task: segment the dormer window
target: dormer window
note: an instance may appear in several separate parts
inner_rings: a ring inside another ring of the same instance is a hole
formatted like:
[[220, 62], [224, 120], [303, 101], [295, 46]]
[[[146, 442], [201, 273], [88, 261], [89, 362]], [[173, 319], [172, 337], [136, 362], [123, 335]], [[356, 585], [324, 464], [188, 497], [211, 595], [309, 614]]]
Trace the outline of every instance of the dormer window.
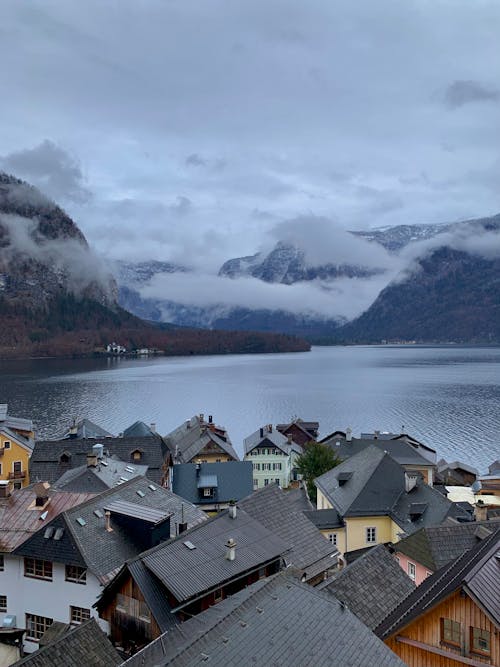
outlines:
[[133, 461], [140, 461], [142, 458], [143, 454], [141, 450], [137, 449], [138, 450], [134, 450], [131, 454], [131, 457]]
[[205, 488], [204, 490], [203, 488], [203, 493], [204, 497], [211, 497], [212, 495], [212, 489], [210, 488]]
[[71, 459], [71, 454], [68, 452], [66, 451], [61, 454], [59, 461], [63, 464], [69, 463]]

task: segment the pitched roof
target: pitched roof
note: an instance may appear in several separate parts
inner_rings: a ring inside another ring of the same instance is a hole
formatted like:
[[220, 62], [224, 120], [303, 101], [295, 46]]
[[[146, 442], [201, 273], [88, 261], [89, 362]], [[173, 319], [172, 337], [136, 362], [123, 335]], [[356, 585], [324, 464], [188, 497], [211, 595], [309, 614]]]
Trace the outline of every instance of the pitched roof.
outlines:
[[61, 490], [73, 491], [100, 492], [113, 487], [135, 477], [146, 475], [148, 468], [146, 465], [140, 465], [125, 462], [113, 457], [103, 457], [103, 459], [99, 460], [97, 466], [90, 466], [84, 465], [67, 471], [54, 483], [53, 488]]
[[339, 600], [345, 603], [352, 612], [368, 627], [373, 630], [387, 615], [392, 609], [414, 590], [415, 585], [383, 544], [371, 549], [344, 569], [328, 584], [319, 588], [332, 594]]
[[35, 485], [31, 485], [22, 489], [15, 491], [7, 498], [0, 498], [0, 553], [8, 553], [13, 551], [34, 533], [45, 526], [61, 513], [93, 497], [95, 494], [85, 493], [77, 493], [49, 491], [49, 503], [42, 507], [35, 507], [36, 496]]
[[270, 579], [259, 581], [191, 619], [157, 639], [124, 663], [124, 667], [167, 666], [186, 667], [206, 661], [212, 666], [231, 667], [241, 665], [272, 665], [276, 667], [325, 667], [333, 664], [337, 667], [373, 667], [403, 667], [401, 660], [381, 642], [347, 609], [331, 596], [281, 574]]
[[344, 522], [336, 509], [320, 509], [318, 510], [309, 510], [305, 512], [305, 516], [320, 530], [324, 530], [343, 526]]
[[394, 460], [404, 466], [410, 465], [414, 466], [429, 467], [435, 464], [431, 461], [423, 454], [424, 450], [403, 439], [363, 438], [353, 438], [348, 440], [339, 436], [335, 436], [330, 439], [322, 440], [323, 443], [331, 447], [334, 452], [341, 460], [345, 460], [371, 446], [375, 447], [390, 454]]
[[[191, 463], [174, 465], [172, 473], [172, 488], [174, 492], [195, 504], [204, 504], [223, 503], [232, 500], [239, 500], [253, 492], [253, 469], [251, 461], [230, 461], [221, 463], [201, 463], [198, 471], [197, 464]], [[199, 490], [209, 487], [216, 489], [214, 495], [209, 497], [204, 496]]]
[[[37, 533], [19, 547], [15, 554], [36, 557], [40, 557], [44, 554], [49, 555], [52, 561], [80, 565], [86, 567], [105, 584], [127, 560], [136, 556], [144, 550], [145, 546], [139, 534], [125, 526], [115, 515], [122, 514], [123, 508], [132, 505], [137, 516], [151, 517], [152, 522], [158, 521], [170, 514], [170, 536], [176, 536], [176, 524], [182, 521], [194, 525], [206, 521], [206, 515], [200, 510], [167, 489], [158, 486], [143, 477], [138, 477], [111, 489], [61, 514], [46, 526], [46, 530]], [[105, 509], [111, 510], [111, 523], [112, 531], [106, 531]], [[55, 530], [62, 529], [59, 539], [55, 539]], [[54, 528], [54, 533], [47, 537], [47, 528]], [[128, 516], [134, 513], [129, 511]]]
[[231, 457], [234, 460], [238, 461], [239, 457], [237, 453], [234, 449], [227, 433], [222, 427], [215, 426], [212, 422], [207, 423], [199, 416], [194, 416], [175, 429], [165, 437], [165, 442], [172, 457], [174, 463], [189, 463], [192, 459], [198, 455], [201, 450], [211, 443]]
[[421, 529], [397, 543], [396, 550], [404, 554], [432, 571], [436, 571], [466, 551], [474, 547], [485, 536], [483, 532], [478, 534], [478, 529], [492, 533], [500, 524], [500, 520], [493, 520], [488, 521], [460, 523], [455, 525], [429, 526]]
[[500, 588], [500, 527], [481, 542], [427, 578], [380, 623], [375, 632], [381, 639], [391, 635], [431, 609], [451, 594], [461, 588], [470, 594], [490, 616], [495, 623], [500, 627], [500, 599], [498, 595]]
[[296, 443], [288, 441], [288, 438], [275, 428], [270, 425], [258, 429], [244, 439], [244, 451], [246, 455], [255, 448], [260, 446], [269, 447], [276, 447], [289, 456], [293, 450], [300, 455], [303, 451], [302, 447]]
[[98, 439], [110, 437], [114, 437], [108, 431], [86, 418], [84, 418], [72, 426], [62, 437], [65, 439], [71, 439], [75, 437], [79, 439]]
[[112, 667], [121, 664], [122, 659], [93, 618], [64, 633], [58, 638], [33, 653], [14, 663], [12, 667], [24, 666], [28, 667], [80, 667], [84, 665], [88, 667]]
[[149, 437], [157, 435], [155, 431], [149, 426], [142, 421], [137, 421], [123, 431], [123, 437]]
[[12, 440], [29, 451], [31, 453], [34, 447], [34, 440], [19, 433], [13, 430], [12, 431], [12, 427], [6, 425], [6, 422], [0, 422], [0, 432], [9, 439]]
[[300, 572], [300, 576], [305, 573], [307, 580], [313, 578], [319, 573], [335, 567], [338, 559], [338, 550], [319, 531], [296, 504], [296, 496], [284, 491], [277, 484], [273, 484], [256, 491], [238, 503], [239, 507], [249, 514], [286, 542], [290, 549], [285, 558], [287, 562]]
[[387, 453], [374, 446], [370, 446], [314, 480], [316, 485], [342, 517], [368, 516], [381, 515], [389, 516], [402, 528], [402, 535], [411, 533], [426, 525], [434, 525], [442, 522], [449, 517], [460, 517], [464, 520], [471, 519], [467, 512], [431, 487], [423, 483], [419, 475], [415, 486], [409, 491], [405, 490], [405, 469]]
[[[174, 540], [160, 545], [139, 557], [148, 569], [157, 577], [179, 602], [187, 601], [207, 590], [220, 586], [223, 582], [232, 579], [245, 572], [278, 558], [288, 550], [289, 545], [262, 525], [243, 510], [239, 508], [234, 519], [226, 511], [184, 533]], [[231, 537], [236, 543], [236, 558], [231, 561], [226, 558], [226, 543]]]
[[0, 425], [9, 428], [16, 430], [27, 431], [33, 431], [33, 423], [31, 419], [21, 418], [12, 416], [8, 412], [8, 404], [0, 404]]
[[[34, 481], [48, 481], [52, 484], [68, 470], [85, 465], [87, 461], [87, 455], [94, 443], [86, 439], [64, 439], [62, 440], [37, 440], [30, 461], [30, 478]], [[162, 438], [158, 434], [154, 437], [107, 438], [102, 442], [105, 451], [121, 460], [132, 464], [137, 463], [148, 466], [147, 477], [156, 483], [160, 483], [163, 475], [162, 469], [166, 452], [166, 447]], [[134, 461], [132, 454], [138, 450], [142, 453], [140, 461]], [[69, 456], [69, 460], [61, 460], [61, 456], [65, 453]]]

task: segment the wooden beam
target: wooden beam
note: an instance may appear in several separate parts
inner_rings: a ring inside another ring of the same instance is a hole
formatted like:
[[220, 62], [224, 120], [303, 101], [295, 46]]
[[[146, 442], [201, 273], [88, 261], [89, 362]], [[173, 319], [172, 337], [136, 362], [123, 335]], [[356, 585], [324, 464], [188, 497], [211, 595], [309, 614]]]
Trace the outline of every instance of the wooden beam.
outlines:
[[484, 667], [484, 665], [488, 663], [459, 655], [452, 652], [428, 645], [422, 642], [398, 635], [395, 641], [412, 646], [437, 655], [444, 657], [450, 660], [474, 667]]

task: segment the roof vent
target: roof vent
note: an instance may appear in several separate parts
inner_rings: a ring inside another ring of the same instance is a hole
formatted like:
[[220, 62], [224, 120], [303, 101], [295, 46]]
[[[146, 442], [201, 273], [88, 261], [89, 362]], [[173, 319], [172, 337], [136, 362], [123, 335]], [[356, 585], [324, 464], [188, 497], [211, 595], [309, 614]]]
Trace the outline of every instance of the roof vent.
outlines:
[[231, 519], [235, 519], [237, 515], [237, 507], [235, 503], [234, 502], [229, 504], [228, 511], [229, 516]]
[[418, 478], [416, 474], [411, 474], [407, 472], [405, 472], [405, 491], [408, 493], [414, 488], [418, 485], [417, 484]]
[[42, 521], [46, 519], [48, 514], [48, 512], [47, 510], [45, 511], [40, 515], [39, 520], [43, 520]]
[[227, 549], [226, 548], [226, 553], [225, 558], [230, 561], [234, 561], [235, 559], [236, 551], [235, 553], [236, 544], [235, 540], [233, 538], [229, 538], [225, 545]]
[[346, 484], [346, 482], [350, 480], [352, 478], [353, 474], [352, 472], [340, 472], [337, 477], [338, 483], [340, 487]]

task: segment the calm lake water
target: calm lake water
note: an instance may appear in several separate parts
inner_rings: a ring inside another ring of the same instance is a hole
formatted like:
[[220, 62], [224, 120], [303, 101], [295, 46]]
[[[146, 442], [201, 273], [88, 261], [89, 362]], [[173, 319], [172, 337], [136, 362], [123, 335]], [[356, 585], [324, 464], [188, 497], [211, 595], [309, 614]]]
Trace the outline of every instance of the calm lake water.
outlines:
[[116, 435], [137, 419], [156, 423], [159, 432], [165, 434], [196, 413], [212, 414], [215, 422], [226, 426], [237, 450], [241, 453], [243, 438], [263, 424], [286, 421], [295, 416], [319, 421], [321, 435], [351, 426], [355, 434], [376, 429], [397, 432], [404, 430], [438, 450], [438, 455], [450, 460], [461, 459], [485, 471], [488, 464], [500, 455], [500, 348], [399, 346], [318, 347], [307, 353], [271, 355], [184, 357], [135, 360], [113, 359], [63, 361], [47, 360], [20, 362], [0, 362], [0, 402], [8, 402], [11, 414], [33, 418], [40, 436], [51, 437], [62, 433], [72, 418], [89, 418]]

